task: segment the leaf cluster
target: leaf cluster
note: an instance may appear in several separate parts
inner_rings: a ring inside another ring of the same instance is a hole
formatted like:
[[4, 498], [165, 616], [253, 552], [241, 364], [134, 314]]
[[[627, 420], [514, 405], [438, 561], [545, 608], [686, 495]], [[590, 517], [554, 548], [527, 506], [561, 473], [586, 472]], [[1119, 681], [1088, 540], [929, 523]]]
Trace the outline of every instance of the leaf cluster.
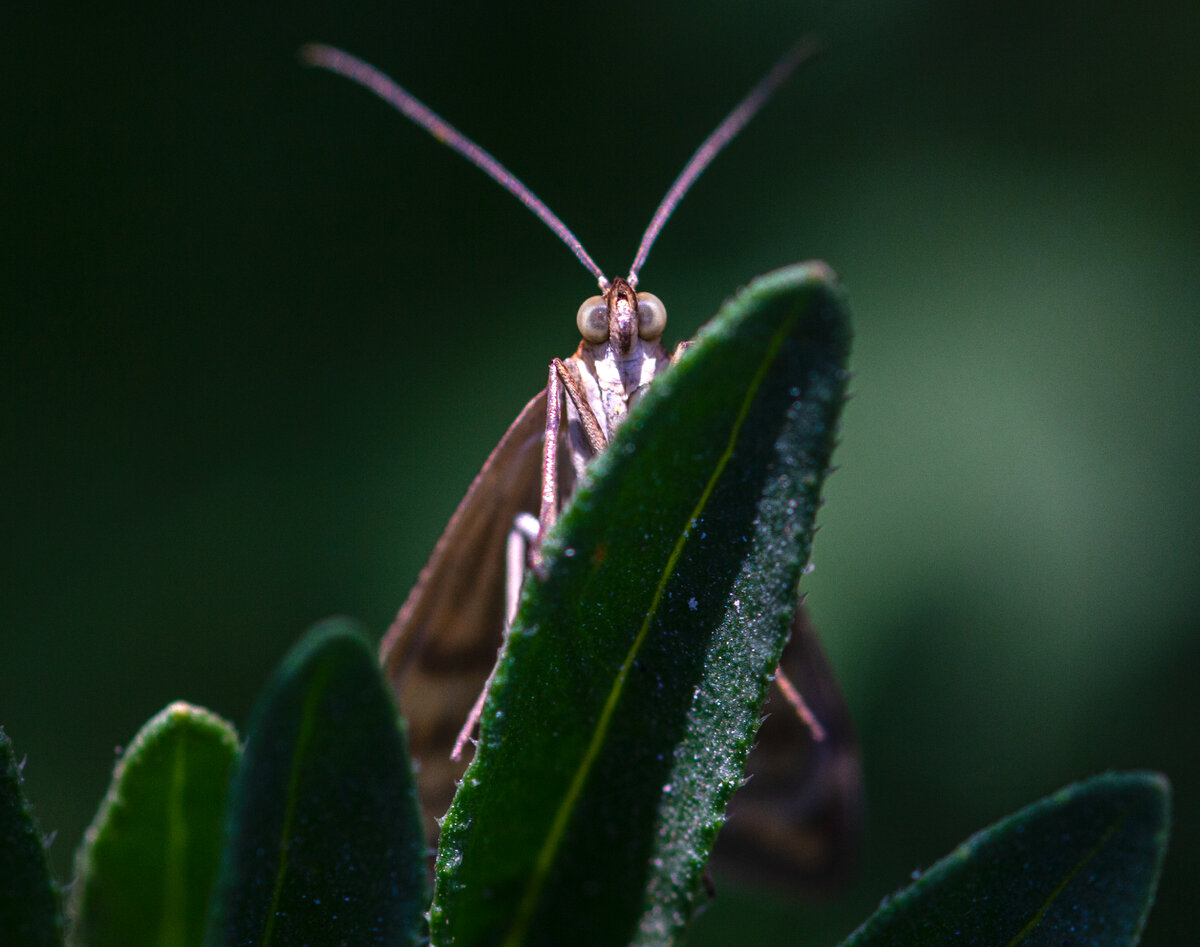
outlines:
[[[545, 546], [546, 576], [529, 584], [486, 705], [479, 747], [443, 825], [432, 893], [404, 728], [363, 635], [342, 618], [315, 627], [283, 661], [257, 702], [243, 742], [229, 723], [199, 707], [175, 703], [148, 722], [127, 749], [78, 855], [65, 922], [10, 742], [0, 735], [0, 942], [6, 945], [130, 945], [453, 944], [669, 944], [677, 941], [706, 899], [703, 870], [757, 731], [762, 704], [790, 628], [844, 395], [849, 334], [842, 295], [827, 268], [811, 263], [764, 276], [727, 304], [672, 371], [653, 386], [596, 464]], [[1136, 943], [1153, 897], [1169, 830], [1169, 787], [1160, 775], [1102, 775], [1046, 798], [974, 836], [889, 900], [844, 945]]]

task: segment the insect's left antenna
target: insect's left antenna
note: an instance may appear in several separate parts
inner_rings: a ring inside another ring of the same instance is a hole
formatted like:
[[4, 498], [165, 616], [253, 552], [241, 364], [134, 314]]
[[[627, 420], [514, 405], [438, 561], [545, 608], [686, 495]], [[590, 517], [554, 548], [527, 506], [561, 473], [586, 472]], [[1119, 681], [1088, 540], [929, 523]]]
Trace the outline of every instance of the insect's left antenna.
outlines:
[[439, 116], [382, 72], [364, 61], [339, 49], [321, 44], [310, 44], [302, 47], [298, 54], [302, 62], [328, 70], [352, 80], [375, 94], [489, 176], [527, 207], [567, 245], [581, 262], [597, 279], [602, 289], [608, 289], [609, 282], [579, 240], [548, 206], [494, 157]]
[[778, 88], [803, 64], [811, 59], [820, 49], [814, 37], [805, 37], [795, 44], [758, 84], [743, 98], [698, 148], [666, 194], [656, 210], [640, 244], [627, 281], [636, 287], [638, 273], [644, 264], [651, 248], [669, 217], [688, 190], [721, 150], [733, 139], [767, 102]]

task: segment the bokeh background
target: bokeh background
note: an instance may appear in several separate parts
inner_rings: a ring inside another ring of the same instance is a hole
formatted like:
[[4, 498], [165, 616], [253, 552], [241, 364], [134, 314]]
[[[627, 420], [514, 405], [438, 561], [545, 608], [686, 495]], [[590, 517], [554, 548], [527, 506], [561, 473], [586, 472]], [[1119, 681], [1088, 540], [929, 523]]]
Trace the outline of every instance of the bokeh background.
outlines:
[[566, 219], [609, 273], [622, 272], [657, 201], [698, 141], [797, 35], [820, 32], [829, 53], [792, 83], [692, 191], [652, 253], [641, 283], [668, 302], [675, 339], [689, 336], [735, 288], [757, 273], [803, 258], [826, 258], [849, 286], [856, 323], [855, 380], [818, 539], [809, 602], [855, 712], [864, 748], [870, 809], [862, 874], [843, 900], [808, 907], [725, 889], [696, 929], [696, 944], [834, 942], [889, 892], [975, 830], [1065, 783], [1111, 768], [1161, 768], [1176, 785], [1176, 831], [1146, 945], [1190, 942], [1200, 875], [1197, 607], [1200, 603], [1200, 278], [1200, 8], [1191, 0], [1132, 7], [1112, 2], [842, 3], [333, 4], [38, 7], [9, 12], [1, 44], [0, 263], [0, 506], [4, 539], [0, 719], [16, 743], [60, 875], [107, 784], [115, 752], [146, 718], [176, 697], [202, 703], [244, 726], [256, 689], [305, 626], [338, 612], [383, 631], [479, 464], [517, 410], [544, 382], [547, 360], [575, 348], [574, 309], [594, 285], [565, 249], [507, 195], [358, 88], [296, 64], [295, 48], [312, 39], [340, 44], [379, 64], [500, 157]]

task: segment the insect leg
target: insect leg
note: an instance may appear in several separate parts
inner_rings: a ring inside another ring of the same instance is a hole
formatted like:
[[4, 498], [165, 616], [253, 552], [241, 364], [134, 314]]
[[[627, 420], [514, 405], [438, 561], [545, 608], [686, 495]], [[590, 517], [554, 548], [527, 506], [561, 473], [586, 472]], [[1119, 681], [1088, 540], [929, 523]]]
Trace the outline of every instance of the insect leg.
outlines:
[[563, 396], [564, 392], [571, 400], [593, 453], [601, 452], [608, 442], [580, 384], [561, 359], [556, 358], [551, 361], [547, 386], [546, 421], [543, 449], [541, 497], [538, 535], [529, 558], [531, 567], [540, 577], [543, 573], [540, 549], [543, 540], [557, 519], [559, 504], [558, 488], [559, 434], [562, 422]]
[[[528, 513], [519, 513], [509, 534], [506, 549], [505, 592], [505, 641], [512, 625], [519, 602], [529, 550], [538, 539], [539, 520]], [[455, 741], [451, 754], [451, 759], [460, 760], [464, 748], [471, 739], [481, 717], [487, 694], [492, 684], [497, 666], [493, 666], [476, 699]]]
[[800, 693], [784, 672], [781, 665], [776, 669], [775, 682], [783, 696], [795, 711], [800, 719], [810, 731], [814, 740], [818, 742], [825, 741], [826, 731]]
[[481, 716], [486, 696], [491, 685], [495, 672], [494, 666], [478, 695], [465, 722], [456, 739], [450, 755], [451, 759], [456, 761], [461, 759], [463, 751], [467, 743], [471, 740], [476, 726]]
[[509, 533], [506, 551], [505, 614], [505, 635], [511, 627], [515, 618], [531, 549], [538, 540], [540, 527], [538, 518], [528, 513], [519, 513], [515, 518], [513, 528]]
[[[546, 420], [543, 446], [541, 495], [537, 547], [558, 517], [558, 443], [561, 424], [563, 385], [555, 363], [556, 359], [550, 364], [546, 400]], [[538, 556], [535, 548], [534, 557]], [[535, 567], [541, 564], [537, 561]]]
[[560, 359], [555, 358], [552, 363], [552, 371], [558, 375], [564, 388], [578, 414], [581, 425], [594, 455], [603, 451], [607, 445], [607, 439], [594, 411], [589, 403], [585, 392], [577, 379]]

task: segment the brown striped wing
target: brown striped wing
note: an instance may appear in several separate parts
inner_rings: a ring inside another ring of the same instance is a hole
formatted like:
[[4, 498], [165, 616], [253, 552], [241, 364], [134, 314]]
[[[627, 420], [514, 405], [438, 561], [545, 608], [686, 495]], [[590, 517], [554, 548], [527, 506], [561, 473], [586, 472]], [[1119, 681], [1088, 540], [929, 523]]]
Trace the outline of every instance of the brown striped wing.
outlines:
[[[457, 762], [450, 759], [451, 748], [491, 670], [503, 640], [505, 544], [517, 513], [538, 510], [546, 407], [544, 390], [528, 403], [489, 456], [457, 508], [380, 647], [380, 660], [408, 724], [410, 750], [418, 765], [417, 786], [428, 840], [436, 845], [437, 819], [446, 813], [472, 752]], [[834, 887], [852, 868], [860, 825], [861, 781], [857, 746], [846, 705], [803, 607], [797, 613], [781, 664], [827, 731], [827, 739], [819, 744], [773, 686], [763, 711], [767, 716], [747, 764], [748, 783], [735, 794], [717, 842], [713, 864], [718, 877], [762, 881], [788, 890], [812, 892]], [[560, 497], [571, 495], [571, 464], [560, 464]], [[564, 425], [560, 457], [568, 450]]]
[[746, 766], [747, 781], [736, 793], [727, 808], [727, 822], [717, 837], [712, 863], [715, 877], [768, 886], [783, 892], [816, 895], [831, 892], [846, 881], [856, 862], [862, 818], [862, 781], [859, 751], [846, 702], [803, 605], [793, 619], [791, 635], [780, 664], [827, 733], [819, 743], [773, 684], [763, 709], [765, 718]]
[[459, 761], [450, 760], [452, 746], [492, 668], [503, 639], [505, 544], [518, 512], [537, 512], [540, 493], [542, 448], [546, 416], [546, 399], [544, 389], [525, 406], [488, 458], [461, 501], [380, 646], [380, 661], [408, 724], [410, 750], [418, 765], [417, 786], [428, 838], [435, 843], [438, 833], [435, 819], [444, 815], [472, 752]]

